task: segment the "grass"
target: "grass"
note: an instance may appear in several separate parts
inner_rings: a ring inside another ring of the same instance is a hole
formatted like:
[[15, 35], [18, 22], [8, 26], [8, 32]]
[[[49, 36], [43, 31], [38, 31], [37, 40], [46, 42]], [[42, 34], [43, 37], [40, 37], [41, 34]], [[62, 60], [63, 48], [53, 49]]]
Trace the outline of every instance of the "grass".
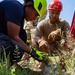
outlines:
[[[68, 36], [67, 43], [68, 43], [66, 48], [63, 47], [61, 50], [64, 57], [64, 61], [65, 65], [64, 64], [65, 71], [62, 71], [62, 70], [59, 64], [52, 64], [50, 61], [47, 66], [45, 63], [44, 69], [43, 67], [42, 71], [35, 71], [29, 67], [33, 67], [34, 69], [35, 64], [34, 66], [35, 63], [33, 59], [31, 59], [23, 64], [23, 67], [19, 65], [15, 64], [17, 65], [14, 65], [10, 66], [9, 58], [10, 59], [8, 54], [8, 56], [6, 59], [6, 55], [4, 51], [4, 55], [0, 62], [0, 75], [56, 75], [53, 73], [57, 72], [58, 74], [59, 75], [75, 75], [74, 72], [75, 74], [75, 40], [71, 39], [73, 38], [68, 35], [67, 38]], [[58, 58], [57, 60], [56, 59], [55, 60], [57, 61], [58, 60], [59, 60]], [[55, 55], [54, 57], [55, 58]]]
[[35, 71], [34, 71], [28, 68], [22, 68], [20, 65], [16, 64], [12, 65], [11, 67], [10, 63], [9, 59], [10, 60], [9, 56], [10, 58], [10, 53], [7, 57], [6, 59], [6, 56], [5, 49], [3, 47], [4, 51], [4, 54], [0, 62], [0, 75], [33, 75], [31, 74], [36, 75], [34, 74], [39, 75], [42, 73]]
[[[22, 68], [21, 66], [17, 65], [10, 66], [9, 63], [9, 58], [6, 58], [5, 62], [4, 59], [1, 60], [0, 65], [0, 75], [41, 75], [41, 72], [31, 70], [30, 68]], [[58, 64], [56, 69], [59, 73], [59, 75], [74, 75], [75, 67], [75, 55], [71, 56], [67, 55], [67, 57], [65, 57], [66, 61], [65, 59], [66, 66], [65, 64], [66, 70], [65, 74], [62, 73], [64, 72], [62, 72], [60, 67]], [[45, 72], [45, 74], [46, 75], [50, 75], [49, 74], [52, 73], [51, 75], [54, 75], [54, 70], [53, 65], [52, 63], [50, 67], [48, 66], [49, 67], [45, 66], [46, 69], [43, 70], [46, 70], [42, 72]], [[46, 72], [48, 72], [48, 69], [50, 73], [48, 74]], [[31, 65], [32, 67], [32, 62]], [[7, 64], [7, 62], [8, 62], [8, 63]], [[34, 67], [34, 66], [33, 65], [33, 67]], [[44, 75], [44, 74], [43, 73], [43, 75]]]

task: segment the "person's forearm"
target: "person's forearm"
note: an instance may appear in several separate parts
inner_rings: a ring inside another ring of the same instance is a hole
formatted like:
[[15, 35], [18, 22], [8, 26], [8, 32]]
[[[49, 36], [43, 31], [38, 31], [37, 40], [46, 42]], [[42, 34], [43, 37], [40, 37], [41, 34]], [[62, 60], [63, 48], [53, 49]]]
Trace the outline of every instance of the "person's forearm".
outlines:
[[26, 43], [25, 43], [17, 36], [13, 39], [15, 40], [21, 44], [24, 50], [24, 51], [29, 53], [30, 52], [30, 48], [28, 47]]

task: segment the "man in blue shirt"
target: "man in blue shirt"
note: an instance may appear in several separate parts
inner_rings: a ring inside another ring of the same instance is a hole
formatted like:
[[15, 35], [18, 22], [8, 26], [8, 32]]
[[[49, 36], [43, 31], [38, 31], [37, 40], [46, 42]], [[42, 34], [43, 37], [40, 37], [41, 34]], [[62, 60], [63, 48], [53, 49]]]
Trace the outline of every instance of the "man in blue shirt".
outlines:
[[[5, 48], [6, 54], [7, 56], [10, 52], [10, 59], [11, 63], [20, 61], [21, 58], [24, 52], [30, 53], [31, 55], [32, 56], [38, 60], [41, 60], [37, 57], [41, 57], [37, 54], [36, 55], [36, 51], [33, 49], [31, 49], [27, 46], [26, 41], [27, 40], [26, 37], [27, 39], [26, 33], [23, 29], [24, 21], [24, 19], [28, 21], [32, 21], [36, 19], [38, 15], [39, 16], [42, 16], [46, 10], [46, 0], [24, 0], [24, 4], [23, 5], [19, 2], [16, 0], [5, 0], [1, 2], [0, 3], [0, 51], [2, 56]], [[35, 54], [36, 56], [36, 57], [34, 56]], [[43, 60], [43, 59], [44, 58], [40, 59]]]

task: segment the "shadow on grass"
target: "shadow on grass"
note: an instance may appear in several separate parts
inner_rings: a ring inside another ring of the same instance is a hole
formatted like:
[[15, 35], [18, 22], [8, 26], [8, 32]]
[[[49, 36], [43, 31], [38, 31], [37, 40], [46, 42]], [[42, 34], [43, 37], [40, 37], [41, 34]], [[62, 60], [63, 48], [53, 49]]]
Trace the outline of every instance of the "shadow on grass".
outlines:
[[18, 65], [17, 65], [15, 69], [15, 70], [14, 74], [17, 75], [41, 75], [41, 72], [37, 71], [34, 71], [28, 68], [23, 68]]

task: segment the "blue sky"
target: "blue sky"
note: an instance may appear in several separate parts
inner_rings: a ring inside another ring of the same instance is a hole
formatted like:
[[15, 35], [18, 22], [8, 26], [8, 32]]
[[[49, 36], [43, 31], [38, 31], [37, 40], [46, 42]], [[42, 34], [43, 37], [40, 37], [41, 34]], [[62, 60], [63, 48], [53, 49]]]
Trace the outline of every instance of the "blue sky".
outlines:
[[[60, 17], [68, 21], [71, 26], [71, 24], [72, 20], [74, 11], [75, 11], [75, 0], [59, 0], [62, 2], [63, 6], [63, 10], [61, 12]], [[51, 1], [52, 0], [47, 0], [47, 9], [48, 7], [48, 6]], [[22, 4], [23, 2], [23, 0], [17, 0], [20, 1]], [[46, 18], [48, 18], [48, 13], [47, 16]], [[2, 0], [0, 0], [0, 1], [1, 1]]]

